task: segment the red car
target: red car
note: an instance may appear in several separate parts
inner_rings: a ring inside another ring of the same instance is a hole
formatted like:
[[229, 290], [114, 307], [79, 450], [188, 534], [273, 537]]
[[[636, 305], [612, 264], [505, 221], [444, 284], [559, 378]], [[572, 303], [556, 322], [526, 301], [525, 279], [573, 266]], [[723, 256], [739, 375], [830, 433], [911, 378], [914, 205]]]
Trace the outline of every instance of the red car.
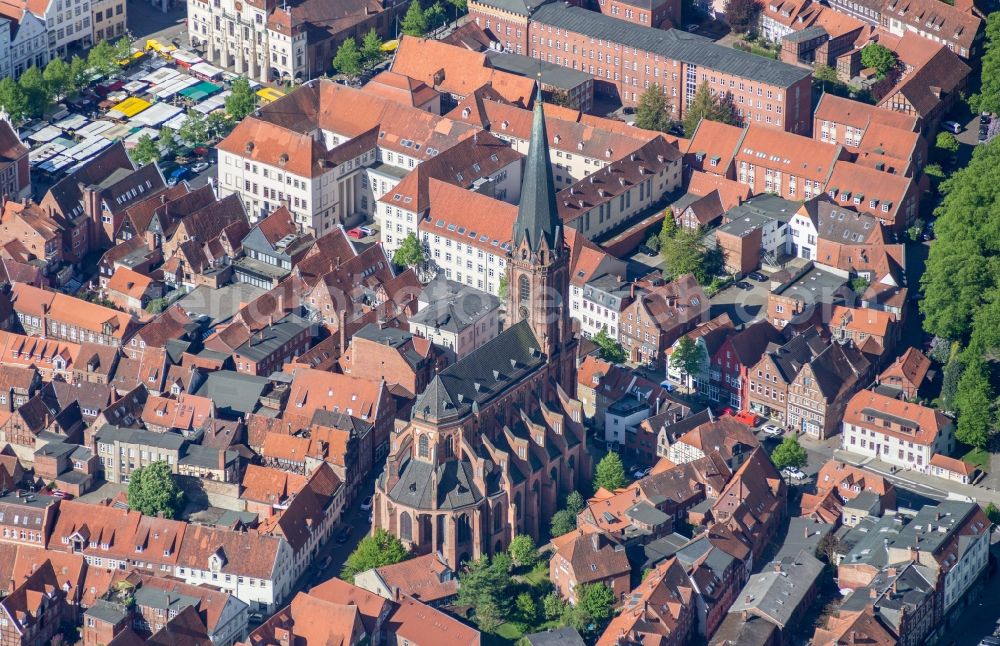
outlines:
[[193, 149], [193, 151], [196, 155], [200, 156], [204, 156], [208, 153], [208, 149], [205, 147], [198, 147]]
[[347, 235], [352, 238], [361, 240], [364, 236], [364, 235], [360, 228], [356, 227], [347, 231]]
[[54, 497], [64, 499], [71, 499], [73, 498], [72, 494], [62, 491], [58, 489], [54, 489], [49, 493]]

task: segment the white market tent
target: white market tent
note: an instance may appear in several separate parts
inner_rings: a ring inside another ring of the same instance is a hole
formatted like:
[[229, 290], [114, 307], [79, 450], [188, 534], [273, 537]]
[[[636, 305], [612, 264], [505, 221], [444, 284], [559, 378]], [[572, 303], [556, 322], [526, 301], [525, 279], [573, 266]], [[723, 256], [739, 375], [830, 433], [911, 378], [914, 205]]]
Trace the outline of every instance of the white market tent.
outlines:
[[111, 142], [101, 136], [95, 135], [84, 139], [72, 147], [67, 149], [63, 154], [77, 161], [81, 161], [89, 158], [111, 145]]
[[115, 141], [127, 137], [131, 132], [133, 127], [128, 124], [114, 124], [113, 127], [99, 133], [101, 137], [109, 141]]
[[130, 120], [130, 124], [154, 127], [158, 127], [168, 121], [182, 112], [182, 108], [165, 103], [157, 103]]
[[182, 112], [183, 113], [178, 114], [161, 125], [170, 128], [175, 131], [178, 131], [184, 124], [188, 120], [187, 114]]
[[137, 94], [141, 92], [148, 87], [148, 83], [140, 80], [133, 80], [123, 86], [122, 89], [129, 93], [133, 95]]
[[37, 165], [49, 159], [65, 150], [65, 146], [58, 143], [47, 143], [30, 151], [29, 156], [29, 163], [32, 165]]
[[142, 77], [141, 80], [152, 85], [160, 85], [176, 77], [181, 76], [182, 73], [172, 68], [160, 68]]
[[194, 106], [193, 109], [198, 112], [206, 115], [216, 110], [224, 107], [226, 99], [231, 93], [230, 89], [208, 98]]
[[159, 138], [159, 132], [152, 128], [144, 127], [125, 138], [124, 143], [127, 148], [132, 148], [137, 144], [140, 138], [144, 135], [155, 141]]
[[190, 71], [195, 74], [206, 79], [213, 80], [222, 77], [224, 71], [206, 62], [201, 62], [191, 66]]
[[76, 131], [91, 122], [87, 118], [80, 114], [73, 114], [55, 123], [55, 127], [59, 128], [65, 131]]
[[63, 131], [53, 125], [48, 125], [33, 133], [27, 137], [29, 140], [41, 143], [49, 142], [63, 135]]
[[176, 78], [157, 87], [153, 92], [154, 97], [161, 101], [171, 98], [185, 88], [195, 85], [200, 82], [193, 77], [185, 75], [182, 77]]
[[203, 62], [204, 59], [192, 52], [180, 49], [176, 49], [169, 54], [175, 61], [191, 66]]
[[76, 135], [82, 137], [86, 137], [94, 135], [98, 135], [112, 128], [115, 124], [109, 121], [98, 120], [76, 130]]

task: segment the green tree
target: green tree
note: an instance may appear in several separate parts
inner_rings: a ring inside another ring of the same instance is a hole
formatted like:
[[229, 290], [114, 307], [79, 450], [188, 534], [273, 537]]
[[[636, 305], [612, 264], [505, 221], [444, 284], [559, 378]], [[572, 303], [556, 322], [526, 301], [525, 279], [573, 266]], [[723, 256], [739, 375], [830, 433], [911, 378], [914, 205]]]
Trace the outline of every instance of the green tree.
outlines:
[[861, 59], [862, 65], [866, 68], [871, 68], [875, 69], [879, 79], [883, 78], [896, 66], [897, 62], [896, 54], [890, 49], [878, 43], [871, 42], [862, 49], [861, 54]]
[[70, 66], [61, 58], [53, 58], [46, 67], [43, 73], [43, 77], [48, 87], [49, 92], [57, 99], [63, 98], [72, 91], [72, 82]]
[[799, 468], [803, 466], [807, 463], [808, 456], [804, 448], [800, 445], [797, 437], [793, 436], [786, 436], [783, 440], [774, 450], [771, 456], [772, 461], [777, 468], [782, 469], [788, 467], [795, 467]]
[[702, 82], [698, 87], [691, 104], [687, 109], [683, 122], [685, 132], [689, 137], [693, 135], [702, 118], [729, 124], [737, 124], [739, 119], [731, 102], [715, 94], [707, 82]]
[[[509, 556], [500, 552], [491, 559], [485, 556], [468, 563], [464, 571], [459, 574], [459, 589], [458, 600], [461, 605], [466, 605], [476, 609], [475, 621], [481, 630], [491, 630], [487, 624], [492, 625], [497, 621], [503, 621], [510, 617], [513, 609], [512, 589], [513, 583], [510, 576], [513, 563]], [[483, 608], [487, 608], [487, 613], [483, 613]]]
[[130, 509], [138, 511], [144, 515], [153, 516], [160, 514], [167, 518], [173, 518], [180, 509], [183, 501], [183, 492], [176, 486], [170, 466], [164, 461], [156, 461], [147, 466], [137, 468], [131, 472], [128, 487], [128, 504]]
[[816, 553], [817, 557], [832, 565], [836, 565], [838, 553], [843, 549], [841, 541], [832, 533], [828, 533], [823, 536], [818, 543], [816, 549]]
[[340, 73], [352, 78], [359, 76], [362, 71], [362, 55], [353, 37], [344, 40], [338, 49], [336, 54], [332, 62], [334, 68]]
[[660, 245], [660, 237], [656, 234], [652, 234], [646, 239], [645, 245], [654, 251], [659, 251]]
[[987, 364], [980, 356], [973, 356], [967, 363], [958, 384], [954, 400], [958, 413], [955, 436], [960, 441], [979, 449], [987, 448], [994, 420], [993, 406], [995, 395], [989, 379]]
[[404, 239], [393, 255], [393, 262], [402, 267], [414, 267], [419, 265], [425, 261], [425, 255], [423, 247], [415, 234], [411, 232]]
[[1000, 12], [991, 12], [987, 17], [985, 31], [985, 51], [981, 63], [981, 85], [977, 105], [978, 110], [994, 113], [1000, 113], [1000, 45]]
[[539, 556], [538, 551], [531, 536], [526, 534], [519, 534], [512, 539], [508, 548], [508, 552], [515, 565], [519, 567], [533, 567], [538, 560]]
[[756, 28], [762, 5], [758, 0], [727, 0], [724, 6], [725, 19], [734, 32], [744, 34], [752, 33]]
[[135, 147], [131, 150], [131, 156], [134, 162], [140, 166], [144, 166], [152, 162], [157, 161], [160, 157], [160, 149], [156, 142], [147, 134], [142, 134], [138, 140]]
[[618, 454], [614, 452], [610, 452], [601, 459], [596, 468], [593, 484], [595, 491], [601, 488], [611, 492], [624, 487], [628, 481], [625, 474], [624, 466]]
[[940, 408], [946, 411], [953, 411], [955, 407], [955, 397], [958, 391], [958, 387], [964, 368], [960, 352], [953, 351], [945, 364], [942, 376], [942, 383], [939, 402]]
[[861, 276], [856, 276], [850, 280], [850, 286], [852, 291], [859, 296], [864, 294], [870, 285], [869, 280]]
[[627, 357], [624, 348], [617, 340], [611, 337], [603, 327], [593, 338], [594, 343], [598, 345], [601, 358], [612, 363], [619, 364], [623, 363]]
[[506, 274], [502, 274], [499, 280], [498, 287], [498, 298], [503, 301], [507, 299], [508, 291], [508, 282]]
[[89, 66], [86, 60], [75, 54], [70, 61], [70, 74], [73, 91], [76, 92], [86, 87], [90, 80]]
[[583, 497], [579, 492], [574, 490], [567, 495], [564, 508], [575, 516], [577, 514], [585, 508], [586, 502]]
[[954, 134], [946, 131], [942, 131], [938, 133], [935, 142], [935, 146], [946, 153], [951, 154], [958, 152], [960, 144]]
[[565, 603], [556, 592], [552, 591], [547, 594], [542, 600], [543, 613], [546, 619], [553, 620], [562, 616], [566, 607]]
[[685, 377], [700, 374], [705, 365], [705, 356], [701, 347], [688, 336], [681, 336], [670, 355], [670, 365], [675, 368], [681, 371]]
[[216, 110], [205, 116], [205, 125], [208, 136], [210, 140], [220, 139], [226, 136], [230, 131], [234, 125], [234, 121], [226, 111]]
[[455, 16], [456, 18], [467, 11], [467, 0], [448, 0], [448, 2], [455, 10]]
[[27, 115], [27, 98], [21, 87], [10, 76], [0, 79], [0, 106], [10, 117], [13, 122], [19, 122]]
[[114, 47], [105, 40], [101, 40], [89, 50], [87, 58], [88, 66], [100, 74], [105, 76], [109, 76], [118, 70], [118, 58]]
[[383, 41], [377, 32], [374, 27], [367, 32], [363, 38], [361, 46], [361, 57], [365, 66], [372, 67], [384, 60], [386, 54], [382, 49]]
[[239, 77], [232, 83], [230, 95], [226, 97], [225, 104], [225, 110], [231, 116], [234, 121], [239, 121], [246, 117], [256, 109], [257, 101], [257, 95], [250, 86], [249, 81], [243, 77]]
[[550, 520], [550, 536], [554, 537], [563, 535], [576, 529], [576, 515], [571, 513], [567, 510], [563, 509], [558, 511], [553, 514]]
[[347, 558], [339, 577], [349, 582], [353, 582], [355, 575], [373, 568], [398, 563], [407, 559], [411, 556], [406, 548], [400, 540], [383, 529], [377, 528], [373, 535], [364, 537]]
[[641, 93], [636, 109], [636, 118], [635, 125], [640, 128], [662, 132], [668, 132], [672, 125], [671, 112], [670, 106], [663, 88], [655, 83]]
[[921, 283], [923, 298], [918, 302], [924, 318], [924, 330], [930, 334], [950, 340], [966, 342], [971, 335], [973, 318], [991, 295], [996, 293], [1000, 283], [1000, 220], [994, 216], [1000, 206], [1000, 145], [976, 146], [969, 164], [941, 183], [938, 191], [944, 196], [935, 212], [935, 242], [931, 245]]
[[412, 0], [410, 5], [401, 23], [401, 27], [402, 33], [409, 36], [420, 37], [426, 33], [428, 28], [428, 24], [426, 16], [419, 0]]
[[28, 114], [33, 117], [40, 117], [44, 115], [46, 110], [50, 106], [51, 95], [47, 84], [40, 69], [35, 66], [31, 66], [21, 76], [19, 83], [26, 97]]
[[698, 232], [687, 229], [680, 229], [674, 235], [661, 243], [660, 253], [664, 261], [666, 275], [672, 279], [685, 274], [693, 274], [700, 284], [706, 284], [712, 278], [708, 261], [709, 257], [703, 245], [701, 236]]
[[668, 208], [665, 212], [661, 230], [659, 234], [659, 248], [660, 250], [674, 237], [678, 230], [678, 226], [676, 220], [674, 219], [672, 211]]
[[990, 521], [995, 524], [1000, 524], [1000, 509], [991, 501], [986, 507], [984, 511]]
[[816, 81], [819, 81], [825, 85], [827, 83], [838, 83], [839, 81], [836, 70], [828, 65], [817, 65], [814, 70], [813, 76]]
[[187, 118], [178, 130], [177, 135], [181, 141], [193, 147], [205, 144], [208, 140], [208, 129], [205, 115], [192, 109], [187, 112]]
[[444, 25], [447, 21], [447, 15], [445, 10], [440, 1], [437, 1], [425, 11], [425, 19], [429, 30], [432, 31]]
[[158, 314], [166, 309], [168, 302], [166, 298], [159, 298], [151, 300], [146, 306], [145, 309], [149, 314]]
[[596, 583], [592, 584], [582, 584], [575, 589], [578, 610], [582, 612], [587, 619], [596, 624], [602, 624], [611, 618], [615, 600], [613, 591], [605, 583]]
[[528, 628], [537, 621], [538, 615], [538, 608], [537, 604], [530, 594], [526, 591], [518, 594], [515, 603], [516, 608], [520, 623]]
[[132, 54], [132, 42], [127, 36], [123, 36], [113, 43], [111, 47], [115, 62], [124, 62], [127, 64]]
[[176, 135], [176, 131], [171, 128], [166, 126], [162, 126], [159, 132], [158, 144], [161, 152], [161, 156], [166, 157], [172, 157], [175, 153], [177, 148]]

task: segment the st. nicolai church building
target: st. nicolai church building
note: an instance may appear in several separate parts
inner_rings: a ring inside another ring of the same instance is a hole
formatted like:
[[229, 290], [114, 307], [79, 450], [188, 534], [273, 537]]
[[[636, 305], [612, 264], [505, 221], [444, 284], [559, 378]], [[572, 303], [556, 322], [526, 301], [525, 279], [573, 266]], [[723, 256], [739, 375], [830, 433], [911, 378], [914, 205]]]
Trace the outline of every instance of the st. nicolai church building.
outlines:
[[530, 145], [507, 269], [507, 328], [492, 340], [437, 375], [415, 402], [411, 421], [393, 435], [385, 469], [377, 481], [373, 510], [373, 523], [401, 539], [417, 553], [440, 552], [451, 566], [505, 549], [514, 535], [526, 532], [538, 540], [563, 495], [591, 480], [591, 466], [586, 448], [582, 406], [574, 397], [577, 348], [568, 311], [569, 253], [558, 214], [541, 100], [536, 101]]

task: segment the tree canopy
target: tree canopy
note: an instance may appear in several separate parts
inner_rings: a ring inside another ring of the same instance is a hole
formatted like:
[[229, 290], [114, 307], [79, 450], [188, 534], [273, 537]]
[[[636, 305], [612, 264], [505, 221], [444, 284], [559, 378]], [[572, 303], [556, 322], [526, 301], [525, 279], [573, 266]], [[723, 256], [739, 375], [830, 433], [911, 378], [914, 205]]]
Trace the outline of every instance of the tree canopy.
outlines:
[[481, 630], [490, 632], [511, 615], [515, 607], [511, 592], [513, 584], [510, 574], [513, 564], [511, 558], [505, 553], [500, 553], [491, 558], [484, 556], [468, 564], [463, 572], [459, 573], [459, 588], [458, 603], [475, 608], [475, 621]]
[[734, 32], [745, 34], [751, 32], [756, 28], [759, 16], [762, 9], [762, 4], [757, 0], [726, 0], [724, 7], [724, 12], [726, 21]]
[[425, 255], [423, 247], [415, 234], [411, 232], [404, 238], [399, 247], [393, 255], [393, 262], [402, 267], [414, 267], [423, 263], [425, 259]]
[[985, 52], [981, 62], [981, 84], [980, 91], [975, 102], [979, 110], [994, 113], [1000, 113], [1000, 45], [1000, 12], [990, 12], [987, 17], [985, 31], [984, 48]]
[[362, 40], [360, 51], [363, 64], [368, 67], [372, 67], [383, 61], [387, 53], [382, 50], [383, 41], [373, 26], [365, 35]]
[[606, 361], [617, 364], [622, 364], [626, 359], [626, 354], [624, 348], [619, 341], [611, 337], [607, 332], [606, 328], [602, 328], [594, 336], [592, 340], [598, 345], [600, 357]]
[[884, 78], [895, 66], [897, 62], [896, 54], [890, 49], [878, 43], [871, 42], [862, 49], [861, 54], [861, 61], [863, 66], [867, 68], [874, 68], [879, 78]]
[[73, 90], [70, 66], [62, 58], [53, 58], [46, 67], [43, 73], [43, 77], [50, 93], [57, 98], [61, 98], [65, 96]]
[[364, 537], [346, 560], [341, 572], [341, 578], [352, 583], [355, 575], [376, 567], [394, 564], [408, 559], [411, 555], [400, 540], [383, 529], [377, 528], [373, 535]]
[[130, 472], [128, 490], [128, 505], [131, 510], [136, 510], [145, 515], [153, 516], [161, 513], [166, 518], [174, 518], [181, 508], [184, 498], [183, 493], [176, 485], [169, 465], [164, 461], [156, 461], [147, 466], [138, 468]]
[[422, 7], [419, 0], [412, 0], [404, 17], [400, 24], [402, 33], [409, 36], [420, 37], [424, 35], [428, 29], [428, 20]]
[[135, 146], [131, 152], [131, 156], [134, 162], [141, 167], [159, 159], [160, 155], [160, 147], [156, 144], [148, 134], [142, 134], [139, 138]]
[[670, 357], [670, 365], [681, 371], [686, 376], [699, 375], [704, 367], [704, 353], [697, 343], [686, 335], [680, 338], [674, 347]]
[[959, 143], [954, 134], [946, 131], [942, 131], [938, 133], [935, 142], [935, 147], [947, 153], [952, 154], [956, 153], [959, 149]]
[[659, 85], [654, 83], [641, 94], [636, 108], [636, 118], [635, 125], [640, 128], [662, 132], [668, 132], [672, 125], [671, 112], [669, 103], [663, 89]]
[[595, 490], [602, 488], [612, 492], [625, 486], [628, 481], [625, 474], [624, 464], [618, 454], [614, 452], [610, 452], [601, 459], [596, 468], [593, 485]]
[[357, 45], [356, 41], [352, 37], [344, 40], [339, 47], [333, 60], [332, 64], [336, 71], [349, 77], [354, 78], [361, 74], [362, 70], [362, 54]]
[[800, 444], [798, 438], [790, 435], [785, 437], [781, 443], [776, 447], [771, 455], [772, 461], [777, 468], [782, 469], [786, 467], [801, 467], [806, 465], [808, 457], [806, 451]]
[[0, 106], [10, 117], [13, 122], [19, 122], [26, 116], [27, 110], [27, 98], [24, 92], [18, 83], [8, 76], [0, 79]]
[[683, 121], [686, 136], [691, 137], [702, 119], [707, 119], [728, 124], [738, 124], [739, 120], [734, 107], [730, 101], [714, 93], [708, 83], [703, 81], [699, 85], [690, 105], [686, 110]]
[[35, 66], [31, 66], [20, 76], [19, 83], [24, 93], [28, 115], [35, 117], [43, 116], [50, 103], [51, 95], [47, 84], [40, 69]]
[[526, 534], [519, 534], [512, 539], [508, 548], [508, 552], [514, 564], [519, 567], [531, 567], [536, 563], [539, 557], [538, 551], [531, 536]]
[[226, 111], [235, 121], [239, 121], [253, 112], [256, 107], [257, 100], [257, 96], [251, 87], [248, 80], [243, 77], [239, 77], [233, 83], [231, 87], [231, 93], [225, 98], [225, 107]]

